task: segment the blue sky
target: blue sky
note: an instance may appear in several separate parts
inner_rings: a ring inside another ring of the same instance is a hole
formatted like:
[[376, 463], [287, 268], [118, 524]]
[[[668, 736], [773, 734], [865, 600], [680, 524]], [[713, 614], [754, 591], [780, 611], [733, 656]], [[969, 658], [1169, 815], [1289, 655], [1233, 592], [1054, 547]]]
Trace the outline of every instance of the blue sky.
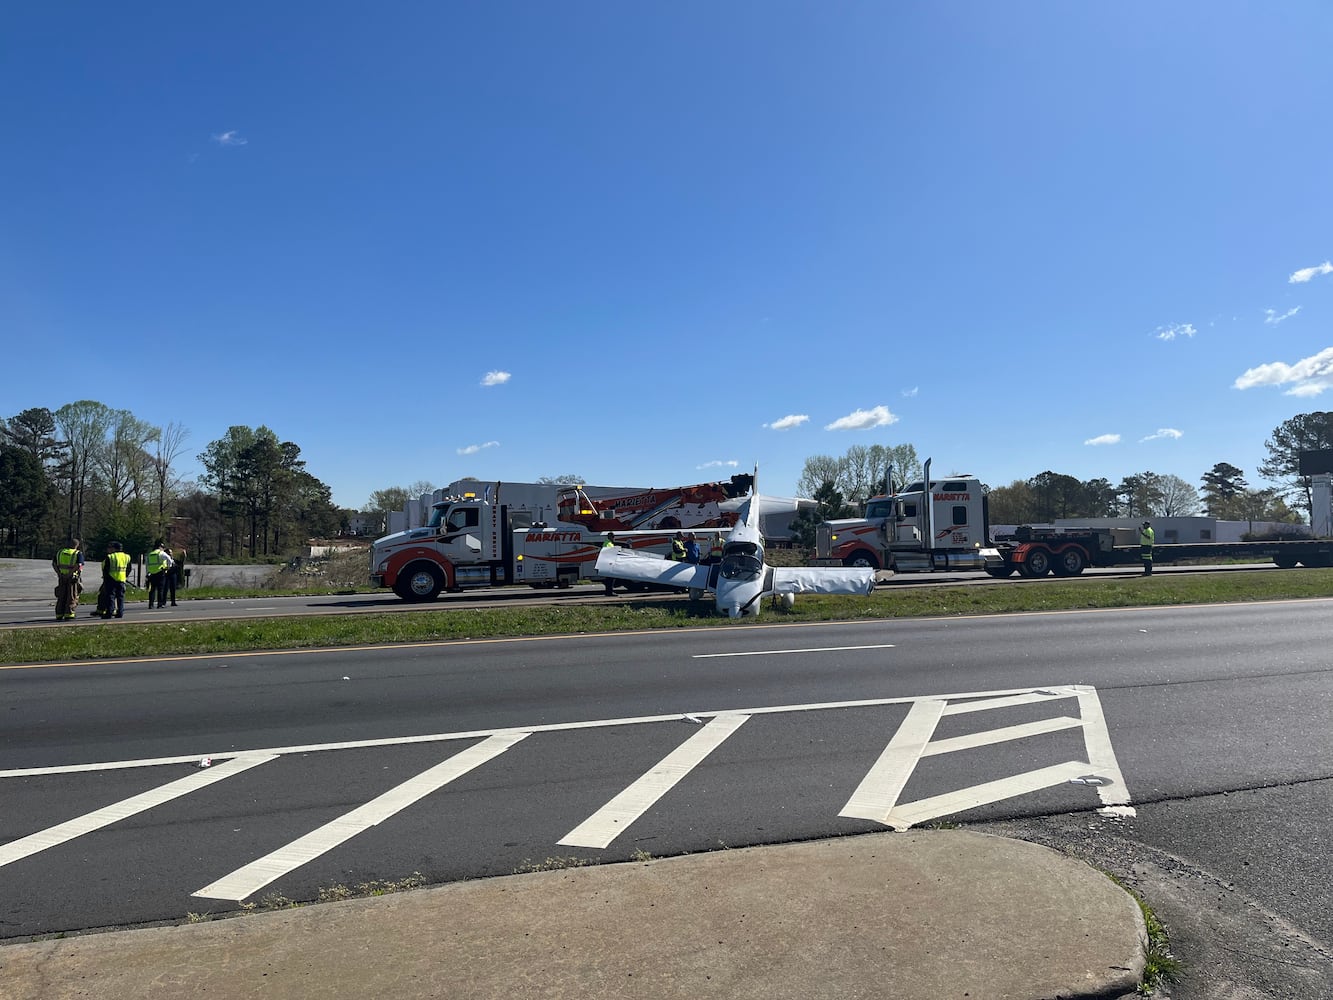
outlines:
[[1240, 466], [1254, 485], [1271, 429], [1294, 415], [1333, 405], [1333, 201], [1327, 191], [1333, 137], [1324, 108], [1333, 78], [1333, 6], [1325, 2], [1241, 3], [516, 3], [22, 4], [8, 11], [0, 49], [5, 125], [0, 167], [0, 416], [87, 397], [189, 430], [186, 465], [231, 424], [264, 425], [301, 446], [308, 469], [353, 508], [381, 487], [470, 476], [516, 480], [573, 473], [599, 484], [676, 485], [759, 466], [767, 492], [792, 492], [806, 455], [909, 442], [940, 471], [971, 471], [994, 487], [1050, 469], [1085, 479], [1155, 471], [1195, 482], [1217, 461]]

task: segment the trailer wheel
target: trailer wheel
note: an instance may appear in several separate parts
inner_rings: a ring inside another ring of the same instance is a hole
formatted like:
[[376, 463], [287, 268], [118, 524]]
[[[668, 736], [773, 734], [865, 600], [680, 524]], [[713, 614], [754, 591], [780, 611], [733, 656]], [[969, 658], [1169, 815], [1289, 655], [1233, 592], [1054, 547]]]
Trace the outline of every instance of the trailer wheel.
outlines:
[[1034, 548], [1027, 552], [1021, 571], [1027, 576], [1034, 578], [1044, 577], [1050, 572], [1052, 561], [1050, 552], [1044, 548]]
[[879, 569], [879, 563], [867, 550], [861, 549], [856, 551], [843, 559], [844, 566], [856, 568], [864, 568]]
[[1072, 546], [1057, 554], [1053, 567], [1055, 575], [1064, 577], [1080, 575], [1087, 564], [1082, 550], [1076, 546]]
[[402, 599], [409, 602], [422, 602], [435, 600], [443, 588], [443, 578], [438, 569], [427, 563], [418, 563], [408, 568], [408, 572], [400, 573], [395, 584], [395, 593]]
[[1294, 556], [1288, 553], [1280, 553], [1273, 556], [1273, 561], [1278, 568], [1287, 569], [1295, 568], [1298, 561]]

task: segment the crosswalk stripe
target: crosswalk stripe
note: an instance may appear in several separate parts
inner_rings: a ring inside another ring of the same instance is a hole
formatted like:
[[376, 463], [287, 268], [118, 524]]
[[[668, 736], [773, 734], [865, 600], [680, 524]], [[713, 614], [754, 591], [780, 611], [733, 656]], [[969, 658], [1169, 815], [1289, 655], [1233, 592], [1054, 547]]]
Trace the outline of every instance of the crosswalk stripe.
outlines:
[[0, 846], [0, 867], [54, 847], [200, 789], [276, 758], [272, 754], [240, 757], [202, 769], [193, 774], [79, 817]]
[[884, 824], [898, 830], [904, 830], [920, 822], [1065, 783], [1072, 779], [1086, 775], [1089, 767], [1087, 762], [1071, 761], [896, 806], [883, 820]]
[[650, 807], [738, 729], [750, 717], [742, 715], [720, 715], [675, 750], [558, 842], [561, 845], [604, 849], [622, 833]]
[[944, 701], [922, 701], [914, 704], [876, 762], [865, 776], [839, 815], [843, 817], [865, 819], [887, 824], [887, 818], [928, 744], [945, 709]]
[[464, 750], [329, 823], [193, 893], [197, 897], [241, 901], [278, 878], [311, 861], [367, 829], [381, 822], [434, 791], [494, 758], [525, 738], [528, 733], [511, 733], [491, 737]]

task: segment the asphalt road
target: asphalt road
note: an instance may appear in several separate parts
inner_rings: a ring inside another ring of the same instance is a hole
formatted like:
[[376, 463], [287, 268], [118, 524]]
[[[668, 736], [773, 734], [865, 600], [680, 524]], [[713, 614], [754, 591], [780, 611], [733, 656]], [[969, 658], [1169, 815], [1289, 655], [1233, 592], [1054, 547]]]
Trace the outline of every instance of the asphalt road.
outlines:
[[[273, 893], [306, 900], [331, 887], [421, 874], [431, 882], [500, 874], [558, 859], [613, 860], [952, 821], [1049, 840], [1124, 874], [1182, 930], [1186, 957], [1217, 950], [1234, 965], [1231, 993], [1207, 992], [1223, 965], [1199, 966], [1176, 996], [1333, 996], [1328, 835], [1333, 749], [1329, 600], [1237, 607], [1088, 612], [957, 620], [730, 628], [652, 634], [424, 645], [367, 652], [315, 651], [0, 671], [0, 938], [183, 917], [188, 912], [226, 911]], [[663, 788], [662, 772], [684, 775]]]

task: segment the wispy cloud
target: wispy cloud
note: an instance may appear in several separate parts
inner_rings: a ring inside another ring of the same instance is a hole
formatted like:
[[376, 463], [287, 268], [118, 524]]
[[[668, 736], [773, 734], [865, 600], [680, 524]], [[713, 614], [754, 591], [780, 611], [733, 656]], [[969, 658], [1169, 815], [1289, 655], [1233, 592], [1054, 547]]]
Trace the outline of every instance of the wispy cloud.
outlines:
[[919, 392], [919, 387], [915, 386], [908, 389], [903, 389], [900, 394], [905, 398], [915, 398]]
[[488, 387], [505, 384], [512, 378], [511, 373], [499, 370], [487, 372], [480, 382], [482, 386]]
[[1085, 440], [1083, 445], [1094, 446], [1098, 446], [1118, 444], [1121, 439], [1121, 435], [1117, 434], [1104, 434], [1099, 436]]
[[243, 146], [248, 144], [248, 139], [241, 136], [237, 130], [230, 130], [228, 131], [211, 135], [212, 141], [221, 146]]
[[1265, 323], [1271, 325], [1276, 325], [1291, 317], [1295, 316], [1300, 310], [1302, 306], [1296, 306], [1281, 314], [1277, 314], [1275, 310], [1271, 309], [1266, 309]]
[[1241, 390], [1259, 386], [1276, 386], [1291, 385], [1284, 394], [1299, 397], [1316, 396], [1333, 386], [1333, 347], [1328, 347], [1309, 357], [1302, 359], [1291, 365], [1281, 362], [1274, 362], [1251, 368], [1235, 380], [1234, 387]]
[[1327, 260], [1320, 265], [1298, 269], [1289, 276], [1289, 283], [1304, 283], [1308, 282], [1317, 275], [1327, 275], [1333, 272], [1333, 263]]
[[1183, 432], [1179, 430], [1171, 428], [1160, 428], [1153, 434], [1140, 439], [1140, 442], [1163, 439], [1170, 439], [1174, 440], [1183, 437]]
[[737, 460], [711, 460], [695, 467], [698, 471], [713, 468], [724, 467], [737, 468], [739, 464]]
[[493, 440], [478, 444], [474, 444], [464, 447], [456, 449], [458, 455], [462, 456], [475, 454], [485, 449], [499, 446], [499, 442]]
[[868, 410], [859, 409], [826, 425], [825, 430], [835, 431], [840, 430], [861, 430], [890, 425], [897, 422], [899, 418], [890, 412], [886, 406], [881, 405]]
[[763, 424], [763, 427], [770, 429], [781, 431], [787, 430], [801, 425], [805, 423], [810, 419], [808, 415], [802, 414], [790, 414], [770, 423]]
[[1175, 324], [1158, 328], [1155, 335], [1159, 340], [1167, 342], [1172, 341], [1180, 337], [1193, 338], [1197, 332], [1191, 323]]

